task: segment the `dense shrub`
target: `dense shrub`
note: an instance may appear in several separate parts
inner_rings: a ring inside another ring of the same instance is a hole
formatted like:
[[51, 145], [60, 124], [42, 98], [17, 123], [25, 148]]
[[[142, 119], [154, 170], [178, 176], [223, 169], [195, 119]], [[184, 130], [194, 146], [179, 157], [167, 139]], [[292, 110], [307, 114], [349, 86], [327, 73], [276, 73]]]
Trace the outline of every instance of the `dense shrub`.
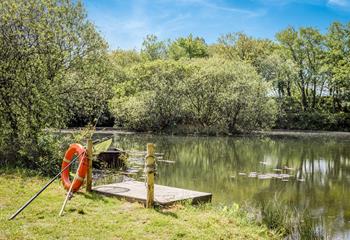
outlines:
[[189, 69], [184, 65], [175, 61], [159, 61], [149, 62], [138, 64], [131, 68], [125, 81], [120, 83], [115, 86], [115, 95], [110, 104], [110, 108], [116, 119], [116, 125], [136, 130], [162, 130], [170, 127], [178, 123], [183, 113], [181, 106], [181, 97], [179, 89], [179, 85], [185, 78]]
[[0, 166], [4, 166], [12, 168], [28, 168], [35, 169], [42, 174], [46, 175], [50, 175], [57, 174], [62, 160], [62, 157], [69, 144], [68, 142], [73, 139], [67, 139], [66, 137], [52, 134], [47, 134], [47, 132], [41, 132], [37, 134], [35, 139], [27, 138], [29, 139], [21, 139], [21, 147], [16, 154], [17, 155], [11, 154], [13, 149], [6, 149], [7, 145], [2, 145], [6, 148], [2, 148], [0, 154]]
[[350, 113], [338, 112], [339, 113], [307, 112], [300, 112], [296, 113], [287, 113], [280, 115], [276, 123], [276, 128], [284, 129], [299, 130], [316, 130], [339, 131], [350, 131]]
[[275, 119], [276, 109], [274, 101], [267, 96], [268, 90], [268, 84], [262, 80], [251, 66], [245, 63], [212, 58], [187, 61], [161, 61], [161, 60], [137, 64], [130, 69], [127, 79], [123, 82], [115, 86], [115, 96], [110, 103], [110, 107], [115, 116], [117, 126], [143, 131], [150, 130], [162, 131], [172, 129], [177, 129], [178, 125], [184, 126], [188, 125], [196, 127], [196, 131], [201, 132], [211, 131], [229, 133], [242, 132], [271, 127]]

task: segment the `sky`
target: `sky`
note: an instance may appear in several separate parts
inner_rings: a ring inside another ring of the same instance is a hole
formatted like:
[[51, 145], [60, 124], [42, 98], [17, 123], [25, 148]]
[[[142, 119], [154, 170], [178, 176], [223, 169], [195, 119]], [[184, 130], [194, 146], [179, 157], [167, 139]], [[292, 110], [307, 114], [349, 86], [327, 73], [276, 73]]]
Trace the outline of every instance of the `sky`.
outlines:
[[203, 37], [208, 44], [215, 43], [220, 36], [232, 32], [244, 32], [252, 37], [274, 39], [276, 33], [289, 26], [297, 28], [303, 26], [317, 27], [322, 32], [326, 32], [331, 22], [338, 21], [344, 23], [350, 22], [350, 0], [247, 0], [243, 1], [227, 0], [212, 1], [208, 0], [83, 0], [88, 15], [88, 19], [94, 23], [100, 33], [107, 41], [111, 49], [140, 49], [144, 38], [148, 34], [155, 34], [160, 40], [173, 39], [190, 35]]

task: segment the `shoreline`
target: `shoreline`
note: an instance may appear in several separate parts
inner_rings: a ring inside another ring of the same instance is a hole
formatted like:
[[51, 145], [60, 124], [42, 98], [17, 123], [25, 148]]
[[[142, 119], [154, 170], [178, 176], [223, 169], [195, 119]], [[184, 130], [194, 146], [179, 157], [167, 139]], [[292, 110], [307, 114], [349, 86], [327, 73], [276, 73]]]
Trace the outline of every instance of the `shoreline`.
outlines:
[[330, 131], [300, 130], [291, 130], [275, 129], [277, 130], [265, 131], [255, 131], [254, 134], [269, 136], [277, 136], [304, 137], [339, 137], [350, 138], [350, 132], [340, 131]]
[[277, 230], [270, 229], [264, 224], [260, 224], [249, 219], [247, 214], [242, 208], [221, 208], [208, 204], [193, 206], [186, 204], [178, 204], [168, 208], [145, 209], [142, 204], [129, 202], [112, 197], [108, 197], [94, 193], [87, 193], [83, 190], [79, 191], [68, 204], [63, 217], [58, 217], [57, 213], [60, 208], [66, 192], [57, 180], [27, 209], [13, 221], [7, 221], [8, 217], [24, 202], [28, 200], [38, 188], [46, 183], [49, 179], [39, 176], [31, 176], [29, 172], [15, 173], [0, 171], [0, 181], [4, 183], [0, 191], [1, 200], [0, 225], [0, 239], [66, 239], [68, 235], [70, 239], [86, 239], [89, 232], [89, 239], [181, 239], [267, 239], [283, 239]]
[[[213, 135], [197, 133], [192, 133], [166, 132], [157, 132], [151, 131], [145, 132], [141, 132], [124, 129], [109, 127], [97, 127], [95, 132], [99, 134], [120, 134], [127, 135], [140, 134], [163, 135], [183, 136], [200, 137], [244, 137], [257, 136], [280, 137], [316, 137], [349, 138], [350, 140], [350, 132], [341, 131], [337, 131], [299, 130], [292, 130], [276, 129], [265, 131], [254, 131], [250, 133], [232, 134], [224, 135], [226, 134], [219, 134]], [[77, 128], [69, 128], [65, 129], [53, 130], [48, 129], [47, 131], [51, 131], [61, 133], [71, 133], [78, 132], [84, 129], [82, 126]]]

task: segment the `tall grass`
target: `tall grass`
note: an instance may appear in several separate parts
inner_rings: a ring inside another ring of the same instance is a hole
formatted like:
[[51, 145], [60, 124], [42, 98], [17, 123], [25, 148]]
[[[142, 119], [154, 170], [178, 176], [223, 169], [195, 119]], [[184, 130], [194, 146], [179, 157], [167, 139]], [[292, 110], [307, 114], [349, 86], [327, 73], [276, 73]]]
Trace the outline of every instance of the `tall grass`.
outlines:
[[327, 239], [326, 233], [325, 233], [322, 222], [322, 218], [318, 217], [313, 217], [308, 209], [296, 209], [295, 207], [291, 207], [288, 202], [281, 200], [276, 193], [273, 199], [263, 202], [259, 204], [247, 204], [243, 207], [245, 211], [247, 211], [249, 218], [257, 222], [261, 223], [265, 225], [270, 229], [274, 230], [281, 235], [286, 239], [290, 240], [299, 239], [317, 240], [322, 239]]

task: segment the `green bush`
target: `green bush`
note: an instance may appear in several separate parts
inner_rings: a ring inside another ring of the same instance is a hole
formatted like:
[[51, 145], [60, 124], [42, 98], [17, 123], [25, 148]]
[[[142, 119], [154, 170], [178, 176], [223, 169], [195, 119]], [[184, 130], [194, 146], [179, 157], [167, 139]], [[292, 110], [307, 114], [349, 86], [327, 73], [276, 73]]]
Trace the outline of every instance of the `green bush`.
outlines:
[[110, 107], [116, 119], [116, 125], [135, 130], [146, 131], [150, 130], [157, 131], [173, 131], [178, 132], [180, 128], [187, 130], [192, 129], [196, 132], [221, 133], [235, 133], [267, 128], [271, 127], [274, 123], [276, 114], [276, 105], [273, 99], [267, 96], [269, 85], [261, 79], [252, 67], [245, 63], [212, 58], [204, 59], [177, 61], [170, 60], [164, 61], [160, 60], [137, 64], [128, 71], [128, 76], [125, 81], [115, 86], [115, 96], [110, 103]]
[[110, 102], [110, 108], [113, 113], [116, 120], [116, 125], [130, 129], [143, 131], [152, 130], [162, 131], [175, 125], [180, 122], [180, 117], [184, 115], [181, 106], [181, 98], [179, 90], [179, 83], [184, 79], [188, 69], [183, 65], [175, 61], [163, 61], [159, 60], [157, 61], [137, 64], [130, 69], [127, 73], [127, 79], [115, 86], [115, 96]]
[[[59, 171], [61, 162], [63, 157], [64, 153], [68, 146], [68, 140], [66, 137], [58, 135], [50, 134], [46, 132], [39, 132], [35, 138], [22, 139], [21, 141], [22, 145], [16, 146], [16, 149], [11, 149], [8, 147], [5, 151], [0, 153], [0, 159], [4, 159], [9, 161], [0, 161], [0, 165], [2, 165], [11, 168], [18, 168], [35, 169], [39, 173], [46, 175], [51, 175], [55, 174]], [[9, 152], [17, 152], [17, 155], [9, 155]]]
[[286, 113], [279, 117], [276, 124], [276, 128], [296, 130], [318, 130], [339, 131], [350, 131], [350, 113], [346, 113], [342, 112], [336, 113], [311, 112], [299, 112], [297, 113]]

